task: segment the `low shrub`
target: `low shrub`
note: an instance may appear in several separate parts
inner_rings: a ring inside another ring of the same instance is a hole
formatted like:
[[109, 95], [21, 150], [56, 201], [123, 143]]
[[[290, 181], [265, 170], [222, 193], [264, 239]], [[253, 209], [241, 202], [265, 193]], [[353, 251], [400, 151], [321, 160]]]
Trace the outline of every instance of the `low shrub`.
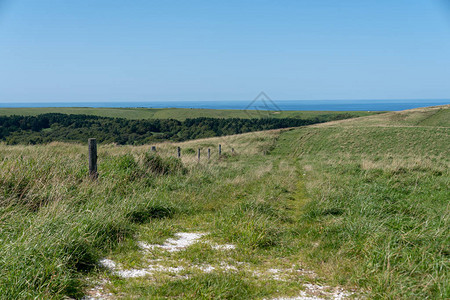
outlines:
[[164, 175], [179, 174], [179, 173], [186, 174], [187, 170], [179, 159], [171, 157], [166, 157], [164, 158], [156, 154], [146, 153], [144, 157], [144, 168], [146, 168], [146, 171], [155, 174], [160, 175]]
[[169, 217], [173, 216], [175, 212], [175, 208], [168, 203], [161, 202], [157, 201], [151, 201], [153, 202], [141, 203], [135, 207], [132, 211], [127, 214], [127, 218], [134, 223], [144, 223], [151, 219], [157, 219]]

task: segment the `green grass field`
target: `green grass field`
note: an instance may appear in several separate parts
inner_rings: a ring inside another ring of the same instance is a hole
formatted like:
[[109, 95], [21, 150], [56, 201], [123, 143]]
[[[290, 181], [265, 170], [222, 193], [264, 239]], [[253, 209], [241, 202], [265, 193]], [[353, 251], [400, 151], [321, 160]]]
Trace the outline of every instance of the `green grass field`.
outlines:
[[289, 132], [281, 136], [280, 142], [291, 145], [277, 152], [280, 156], [289, 155], [291, 149], [308, 178], [306, 189], [311, 200], [305, 205], [302, 226], [308, 259], [341, 283], [349, 279], [369, 291], [371, 298], [414, 299], [447, 299], [450, 294], [448, 282], [449, 254], [449, 218], [450, 180], [449, 176], [450, 154], [450, 110], [448, 106], [442, 108], [413, 110], [339, 122], [332, 122]]
[[255, 111], [235, 110], [201, 109], [169, 108], [86, 108], [79, 107], [67, 108], [50, 107], [46, 108], [0, 108], [0, 116], [19, 115], [32, 116], [47, 113], [77, 114], [94, 115], [105, 117], [112, 117], [132, 119], [171, 119], [183, 120], [187, 118], [209, 117], [216, 118], [248, 118], [266, 116], [266, 115], [275, 118], [286, 118], [288, 117], [310, 119], [322, 115], [332, 115], [346, 113], [356, 117], [376, 114], [381, 112], [351, 111], [297, 111], [263, 112], [259, 113]]
[[[81, 145], [58, 143], [35, 146], [0, 146], [0, 297], [4, 299], [53, 298], [92, 296], [107, 299], [125, 298], [176, 299], [274, 299], [278, 297], [291, 297], [397, 299], [449, 299], [449, 220], [450, 106], [381, 114], [288, 130], [277, 130], [175, 143], [157, 144], [157, 156], [151, 155], [150, 146], [124, 146], [104, 145], [99, 148], [99, 181], [93, 182], [87, 177], [87, 148]], [[161, 245], [181, 232], [206, 234], [199, 241], [174, 252], [155, 246], [142, 249], [143, 245]], [[116, 264], [116, 269], [102, 267], [98, 262], [105, 258]], [[183, 148], [181, 161], [175, 158], [177, 145]], [[143, 275], [127, 279], [125, 271]], [[223, 156], [218, 158], [217, 145], [222, 144]], [[202, 156], [198, 163], [196, 153], [200, 147]], [[211, 160], [207, 160], [207, 148], [212, 150]], [[228, 248], [221, 248], [216, 245], [234, 245]]]

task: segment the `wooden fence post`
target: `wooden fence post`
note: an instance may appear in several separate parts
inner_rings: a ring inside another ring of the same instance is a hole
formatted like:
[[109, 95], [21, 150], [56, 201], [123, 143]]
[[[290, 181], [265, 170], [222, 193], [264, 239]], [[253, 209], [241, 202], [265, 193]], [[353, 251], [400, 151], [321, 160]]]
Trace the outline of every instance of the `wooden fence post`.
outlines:
[[97, 165], [97, 146], [96, 139], [94, 138], [89, 138], [88, 141], [89, 162], [89, 176], [94, 180], [98, 178]]
[[221, 148], [221, 144], [219, 144], [219, 147], [218, 150], [219, 148], [218, 152], [220, 158], [222, 150]]
[[181, 148], [179, 147], [177, 147], [177, 157], [180, 158], [181, 156]]
[[200, 162], [201, 149], [199, 147], [198, 152], [198, 161]]
[[210, 150], [212, 149], [208, 148], [208, 160], [209, 160], [211, 155], [211, 151]]

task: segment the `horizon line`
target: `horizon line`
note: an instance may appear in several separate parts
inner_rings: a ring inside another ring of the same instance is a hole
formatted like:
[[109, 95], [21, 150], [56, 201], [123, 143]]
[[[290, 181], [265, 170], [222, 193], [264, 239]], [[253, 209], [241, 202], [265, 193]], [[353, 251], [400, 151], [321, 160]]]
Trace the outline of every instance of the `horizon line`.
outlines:
[[[207, 102], [211, 101], [218, 102], [216, 101], [238, 102], [253, 101], [254, 99], [227, 100], [216, 100], [212, 99], [208, 100], [203, 99], [199, 100], [130, 100], [86, 100], [78, 101], [76, 100], [66, 101], [10, 101], [8, 102], [0, 101], [0, 104], [13, 104], [17, 103], [24, 104], [42, 104], [53, 103], [57, 104], [68, 103], [81, 103], [85, 104], [92, 103], [119, 103], [127, 101], [127, 102], [138, 103], [165, 102]], [[348, 99], [344, 98], [334, 99], [282, 99], [270, 98], [274, 101], [442, 101], [449, 100], [450, 102], [450, 97], [448, 98], [378, 98]]]

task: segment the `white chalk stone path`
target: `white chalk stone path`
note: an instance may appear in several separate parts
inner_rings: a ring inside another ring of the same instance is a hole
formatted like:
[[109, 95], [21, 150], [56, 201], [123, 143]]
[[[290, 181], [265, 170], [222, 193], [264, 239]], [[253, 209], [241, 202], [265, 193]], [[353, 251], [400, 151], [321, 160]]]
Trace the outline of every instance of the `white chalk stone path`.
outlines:
[[[118, 263], [110, 259], [104, 258], [98, 263], [103, 267], [110, 271], [114, 275], [125, 278], [149, 277], [153, 275], [160, 274], [168, 275], [175, 279], [189, 279], [189, 273], [196, 272], [194, 273], [202, 272], [206, 273], [217, 272], [232, 272], [243, 271], [255, 277], [281, 281], [288, 281], [291, 276], [303, 276], [313, 279], [317, 276], [314, 272], [294, 267], [282, 269], [276, 269], [272, 268], [268, 269], [251, 267], [249, 263], [239, 262], [237, 261], [232, 264], [222, 263], [215, 266], [207, 264], [184, 264], [164, 258], [149, 260], [147, 267], [136, 269], [125, 269]], [[191, 233], [181, 232], [176, 234], [174, 238], [169, 238], [161, 245], [138, 242], [140, 248], [143, 256], [156, 249], [168, 252], [173, 252], [182, 251], [192, 245], [199, 243], [208, 243], [214, 250], [221, 251], [227, 251], [234, 250], [237, 246], [230, 244], [221, 245], [212, 243], [202, 238], [208, 235], [208, 233]], [[299, 283], [303, 289], [297, 297], [289, 298], [274, 298], [278, 300], [304, 300], [337, 299], [346, 299], [352, 296], [352, 293], [339, 288], [334, 288], [327, 286], [312, 284], [308, 283], [304, 284]], [[104, 291], [104, 286], [109, 281], [105, 279], [96, 286], [87, 292], [86, 300], [101, 299], [114, 299], [113, 294]]]

